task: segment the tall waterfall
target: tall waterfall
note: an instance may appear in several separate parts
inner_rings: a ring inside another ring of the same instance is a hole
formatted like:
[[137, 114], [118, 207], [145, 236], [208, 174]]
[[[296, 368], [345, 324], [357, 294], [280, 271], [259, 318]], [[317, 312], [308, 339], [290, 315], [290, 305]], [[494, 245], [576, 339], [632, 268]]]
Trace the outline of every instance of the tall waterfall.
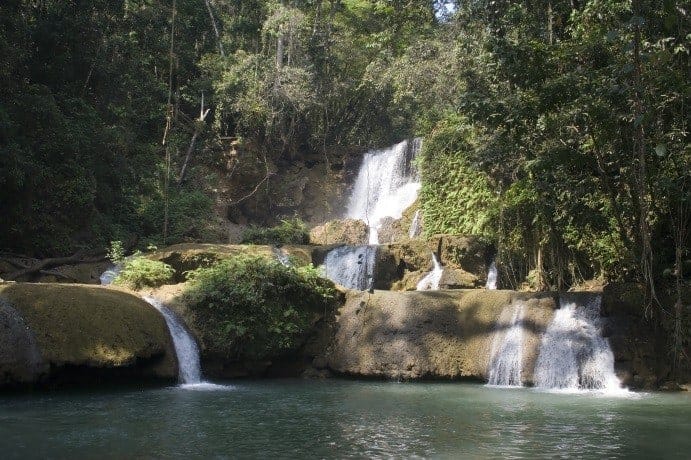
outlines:
[[196, 342], [177, 315], [165, 306], [158, 300], [152, 297], [145, 296], [144, 300], [160, 311], [165, 320], [173, 340], [174, 347], [177, 357], [179, 369], [179, 381], [184, 384], [197, 384], [202, 382], [202, 378], [199, 351]]
[[541, 388], [572, 390], [583, 390], [590, 389], [614, 391], [621, 389], [621, 384], [614, 372], [614, 357], [607, 340], [601, 336], [602, 320], [600, 313], [601, 296], [594, 296], [588, 302], [581, 304], [567, 298], [560, 298], [560, 307], [556, 312], [542, 339], [534, 375], [535, 385]]
[[412, 220], [409, 230], [409, 235], [408, 235], [410, 239], [414, 238], [420, 235], [422, 227], [421, 222], [421, 210], [417, 209]]
[[489, 268], [485, 288], [489, 290], [496, 290], [497, 288], [498, 271], [496, 261], [493, 260]]
[[415, 289], [419, 291], [428, 290], [439, 290], [439, 286], [443, 272], [443, 268], [437, 258], [433, 252], [432, 256], [433, 266], [433, 270], [423, 277], [418, 283]]
[[378, 232], [383, 218], [387, 217], [400, 218], [404, 210], [410, 206], [416, 199], [421, 185], [412, 161], [421, 148], [422, 139], [415, 139], [411, 141], [404, 141], [391, 147], [381, 150], [369, 151], [364, 157], [350, 197], [346, 215], [350, 218], [359, 219], [365, 221], [369, 228], [369, 244], [379, 244]]
[[325, 259], [324, 265], [327, 278], [338, 284], [350, 289], [366, 290], [372, 287], [377, 248], [376, 246], [362, 245], [364, 246], [343, 246], [335, 248], [328, 253]]
[[508, 321], [502, 321], [503, 318], [498, 322], [493, 341], [489, 369], [489, 384], [504, 386], [522, 386], [521, 376], [524, 341], [524, 329], [523, 318], [525, 306], [525, 302], [517, 302], [507, 306], [502, 313], [502, 317], [511, 316]]

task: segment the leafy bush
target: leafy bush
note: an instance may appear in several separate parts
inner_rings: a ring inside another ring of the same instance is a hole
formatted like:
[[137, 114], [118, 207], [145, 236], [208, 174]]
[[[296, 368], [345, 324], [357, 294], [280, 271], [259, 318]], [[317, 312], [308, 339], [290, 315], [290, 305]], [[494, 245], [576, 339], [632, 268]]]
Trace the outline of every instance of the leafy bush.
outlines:
[[125, 261], [122, 269], [112, 283], [125, 286], [135, 289], [139, 289], [143, 287], [157, 287], [172, 281], [175, 270], [169, 265], [162, 262], [148, 259], [141, 256], [136, 256], [133, 258]]
[[282, 220], [280, 225], [269, 228], [251, 227], [244, 231], [242, 237], [242, 243], [253, 244], [305, 244], [309, 243], [309, 232], [305, 223], [298, 218], [288, 220]]
[[334, 305], [337, 293], [332, 282], [319, 277], [317, 270], [310, 266], [301, 268], [285, 267], [276, 261], [256, 256], [241, 255], [219, 262], [211, 267], [198, 269], [190, 273], [191, 287], [185, 292], [184, 297], [205, 345], [211, 352], [237, 359], [266, 359], [300, 345], [299, 338], [318, 317]]

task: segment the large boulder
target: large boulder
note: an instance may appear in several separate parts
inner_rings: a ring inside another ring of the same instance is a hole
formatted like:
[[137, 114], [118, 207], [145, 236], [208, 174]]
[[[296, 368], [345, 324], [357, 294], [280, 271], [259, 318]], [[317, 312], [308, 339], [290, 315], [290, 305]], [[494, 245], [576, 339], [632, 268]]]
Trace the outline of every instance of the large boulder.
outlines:
[[523, 356], [523, 381], [531, 384], [540, 341], [540, 331], [544, 331], [551, 320], [557, 303], [555, 294], [527, 294], [508, 291], [458, 290], [453, 291], [398, 292], [376, 291], [372, 294], [365, 292], [349, 292], [345, 305], [339, 311], [335, 333], [329, 350], [314, 363], [339, 374], [363, 377], [398, 379], [420, 379], [425, 378], [486, 380], [494, 335], [513, 310], [506, 308], [517, 302], [527, 302], [524, 324], [526, 329]]
[[369, 231], [367, 225], [364, 221], [355, 219], [342, 219], [338, 220], [332, 220], [323, 224], [313, 228], [310, 232], [310, 243], [316, 245], [330, 245], [334, 244], [363, 245], [368, 243], [369, 235]]
[[4, 283], [0, 285], [0, 385], [12, 385], [71, 382], [76, 383], [118, 379], [132, 380], [151, 379], [173, 380], [177, 375], [177, 365], [173, 344], [164, 319], [159, 312], [135, 295], [119, 290], [87, 285]]

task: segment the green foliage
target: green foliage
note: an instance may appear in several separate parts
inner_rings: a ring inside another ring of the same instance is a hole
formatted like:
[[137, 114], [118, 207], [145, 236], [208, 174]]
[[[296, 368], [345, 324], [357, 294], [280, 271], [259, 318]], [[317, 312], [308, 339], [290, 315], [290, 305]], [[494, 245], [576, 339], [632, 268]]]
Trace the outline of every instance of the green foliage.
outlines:
[[247, 244], [269, 244], [273, 245], [288, 244], [309, 244], [309, 232], [305, 223], [297, 217], [293, 219], [282, 220], [280, 224], [271, 228], [251, 227], [245, 230], [242, 235], [242, 243]]
[[211, 213], [212, 199], [201, 191], [181, 191], [171, 190], [168, 199], [168, 233], [165, 243], [163, 237], [163, 225], [165, 214], [165, 198], [162, 192], [157, 192], [141, 197], [137, 213], [141, 223], [141, 231], [145, 236], [144, 241], [149, 245], [158, 246], [186, 240], [205, 240], [205, 225]]
[[124, 260], [125, 254], [124, 247], [122, 241], [116, 240], [110, 242], [110, 246], [106, 252], [106, 256], [112, 263], [116, 264], [120, 263]]
[[126, 286], [136, 290], [146, 287], [157, 287], [172, 282], [175, 271], [171, 266], [162, 262], [148, 259], [140, 254], [124, 261], [122, 269], [112, 283], [119, 285]]
[[301, 268], [286, 267], [275, 261], [255, 256], [237, 256], [206, 268], [202, 268], [190, 273], [191, 286], [185, 293], [185, 300], [202, 335], [202, 340], [208, 348], [236, 359], [269, 359], [299, 344], [299, 338], [308, 328], [315, 317], [333, 307], [337, 295], [333, 283], [320, 277], [316, 269], [310, 266]]
[[493, 230], [489, 225], [490, 217], [497, 207], [497, 199], [490, 186], [487, 175], [471, 166], [468, 157], [474, 146], [473, 131], [460, 119], [453, 117], [439, 123], [423, 143], [422, 158], [420, 162], [423, 183], [421, 197], [425, 226], [425, 233], [429, 235], [437, 233], [473, 234], [490, 238], [494, 236]]

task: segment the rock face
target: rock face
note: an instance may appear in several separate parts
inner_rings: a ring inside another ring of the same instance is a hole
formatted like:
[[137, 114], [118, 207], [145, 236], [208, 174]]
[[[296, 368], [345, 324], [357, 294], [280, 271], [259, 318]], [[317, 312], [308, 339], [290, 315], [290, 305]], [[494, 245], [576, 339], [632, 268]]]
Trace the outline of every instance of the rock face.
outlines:
[[340, 310], [332, 343], [323, 356], [315, 361], [315, 367], [325, 367], [337, 373], [354, 376], [399, 379], [420, 379], [425, 378], [486, 380], [493, 338], [497, 327], [497, 322], [506, 306], [518, 301], [528, 302], [529, 314], [525, 317], [526, 333], [524, 356], [524, 382], [531, 383], [539, 345], [539, 332], [544, 330], [552, 317], [556, 303], [554, 294], [529, 295], [510, 291], [460, 291], [406, 292], [377, 291], [373, 294], [349, 292], [345, 306]]
[[368, 243], [368, 229], [367, 224], [363, 221], [355, 219], [342, 219], [340, 220], [332, 220], [322, 225], [313, 228], [310, 232], [310, 243], [317, 245], [347, 244], [348, 245], [362, 245]]
[[4, 283], [0, 285], [0, 385], [15, 385], [45, 383], [80, 383], [118, 379], [159, 379], [174, 380], [177, 375], [177, 366], [173, 344], [163, 317], [153, 308], [136, 296], [119, 290], [85, 285]]
[[[633, 388], [656, 389], [671, 381], [691, 382], [691, 360], [682, 358], [675, 374], [670, 357], [668, 343], [668, 333], [661, 327], [654, 327], [655, 320], [646, 320], [644, 312], [646, 303], [643, 285], [632, 283], [610, 283], [603, 288], [602, 309], [603, 315], [608, 318], [608, 327], [607, 336], [615, 358], [615, 369], [623, 384]], [[691, 305], [691, 291], [687, 290], [684, 301], [685, 305]], [[664, 298], [660, 299], [663, 305], [674, 305], [674, 300]]]
[[384, 244], [380, 246], [378, 253], [374, 276], [375, 282], [375, 288], [389, 290], [414, 290], [417, 282], [433, 269], [432, 254], [437, 254], [444, 270], [440, 285], [441, 289], [471, 289], [484, 286], [489, 268], [488, 255], [490, 251], [487, 246], [476, 238], [450, 235], [436, 235], [429, 241], [411, 240], [401, 243]]

